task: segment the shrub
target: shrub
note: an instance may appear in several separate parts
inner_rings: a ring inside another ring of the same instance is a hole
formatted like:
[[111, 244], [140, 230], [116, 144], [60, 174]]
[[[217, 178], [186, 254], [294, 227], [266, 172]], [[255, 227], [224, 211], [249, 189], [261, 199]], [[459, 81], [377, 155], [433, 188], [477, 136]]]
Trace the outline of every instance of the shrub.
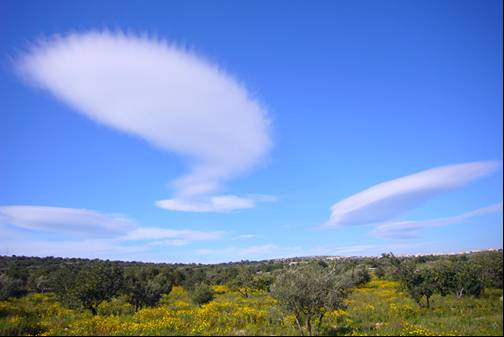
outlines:
[[371, 276], [369, 272], [366, 267], [361, 267], [355, 272], [353, 280], [352, 280], [355, 285], [358, 286], [362, 285], [369, 282], [371, 280]]
[[172, 279], [167, 275], [161, 273], [155, 276], [150, 276], [146, 273], [130, 274], [126, 279], [126, 287], [125, 291], [127, 295], [128, 302], [134, 306], [136, 311], [144, 306], [148, 306], [152, 307], [158, 304], [163, 294], [169, 294], [172, 289]]
[[203, 283], [198, 283], [200, 284], [195, 285], [193, 289], [190, 290], [190, 297], [193, 303], [197, 305], [202, 305], [209, 302], [213, 300], [214, 296], [214, 291], [207, 284]]
[[15, 296], [20, 296], [26, 293], [23, 287], [22, 281], [18, 279], [15, 279], [4, 274], [0, 274], [0, 300], [4, 300], [10, 297]]

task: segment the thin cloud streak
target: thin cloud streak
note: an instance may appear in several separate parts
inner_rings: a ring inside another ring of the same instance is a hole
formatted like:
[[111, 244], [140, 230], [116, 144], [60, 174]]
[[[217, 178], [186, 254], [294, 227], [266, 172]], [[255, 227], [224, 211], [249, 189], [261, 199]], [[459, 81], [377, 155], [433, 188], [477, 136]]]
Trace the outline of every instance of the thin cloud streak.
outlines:
[[222, 238], [225, 234], [225, 232], [208, 232], [189, 230], [179, 230], [148, 227], [142, 227], [129, 232], [125, 235], [119, 238], [122, 240], [127, 241], [154, 240], [169, 239], [178, 239], [186, 241], [199, 241], [214, 240]]
[[263, 195], [250, 195], [246, 197], [240, 197], [233, 195], [221, 195], [219, 196], [214, 196], [206, 198], [202, 200], [192, 200], [174, 199], [160, 200], [156, 202], [156, 205], [161, 208], [177, 211], [198, 212], [208, 212], [227, 213], [239, 209], [247, 209], [256, 207], [257, 203], [271, 202], [275, 202], [279, 199], [273, 196]]
[[23, 205], [10, 205], [8, 206], [0, 206], [0, 223], [8, 224], [25, 229], [50, 232], [85, 235], [88, 236], [114, 236], [137, 227], [132, 220], [120, 215], [108, 214], [100, 213], [94, 210], [58, 207]]
[[441, 227], [461, 223], [468, 219], [479, 216], [498, 212], [502, 213], [503, 207], [503, 203], [499, 203], [486, 207], [480, 208], [476, 210], [453, 216], [428, 220], [418, 221], [402, 221], [378, 225], [371, 233], [372, 235], [378, 238], [401, 239], [406, 239], [417, 238], [420, 232], [421, 231], [428, 228]]
[[[89, 253], [85, 256], [93, 256], [99, 249], [101, 253], [108, 251], [112, 253], [124, 251], [129, 252], [145, 251], [148, 247], [167, 245], [172, 246], [188, 245], [197, 242], [204, 242], [222, 239], [228, 233], [221, 231], [201, 231], [186, 229], [174, 229], [155, 227], [142, 227], [133, 221], [125, 217], [101, 213], [93, 210], [43, 206], [29, 206], [17, 205], [15, 206], [0, 206], [0, 229], [3, 235], [2, 242], [3, 247], [18, 254], [43, 254], [43, 252], [54, 252], [48, 255], [61, 255], [63, 248], [68, 248], [70, 252]], [[38, 237], [50, 235], [45, 239], [31, 239], [30, 234], [34, 234]], [[64, 252], [65, 256], [70, 253]]]
[[257, 238], [258, 236], [254, 234], [242, 234], [244, 235], [240, 235], [230, 238], [230, 240], [245, 240]]

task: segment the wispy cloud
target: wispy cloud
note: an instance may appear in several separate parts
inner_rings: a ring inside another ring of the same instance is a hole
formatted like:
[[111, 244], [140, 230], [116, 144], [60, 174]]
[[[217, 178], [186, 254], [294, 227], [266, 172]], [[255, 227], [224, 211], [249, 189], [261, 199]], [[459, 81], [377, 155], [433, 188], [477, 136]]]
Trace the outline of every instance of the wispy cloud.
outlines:
[[382, 183], [349, 197], [333, 205], [331, 209], [331, 216], [328, 222], [320, 227], [326, 228], [353, 225], [374, 224], [392, 219], [418, 206], [424, 202], [444, 192], [456, 189], [493, 172], [500, 166], [500, 162], [492, 161], [483, 161], [438, 167]]
[[141, 245], [129, 246], [123, 245], [112, 239], [96, 239], [74, 240], [62, 240], [38, 239], [28, 238], [21, 236], [14, 236], [0, 237], [0, 254], [11, 255], [9, 254], [31, 256], [53, 256], [73, 258], [77, 257], [86, 258], [116, 259], [127, 260], [136, 260], [132, 257], [147, 250], [146, 246]]
[[21, 75], [31, 83], [48, 91], [57, 98], [92, 120], [123, 132], [140, 137], [156, 147], [179, 154], [187, 160], [191, 172], [171, 183], [175, 191], [174, 197], [155, 203], [162, 208], [179, 211], [214, 212], [226, 212], [236, 209], [254, 207], [260, 199], [227, 195], [216, 195], [226, 180], [249, 171], [261, 160], [271, 147], [270, 124], [265, 108], [236, 79], [194, 53], [180, 48], [163, 40], [151, 37], [107, 32], [89, 32], [52, 38], [39, 42], [19, 59], [18, 68]]
[[418, 221], [402, 221], [378, 225], [371, 233], [376, 237], [382, 238], [405, 239], [417, 238], [420, 231], [427, 228], [439, 227], [461, 223], [470, 218], [491, 213], [502, 212], [503, 208], [503, 203], [499, 203], [486, 207], [480, 208], [476, 210], [453, 216], [428, 220]]
[[75, 233], [88, 236], [116, 236], [136, 227], [135, 223], [123, 216], [119, 215], [99, 213], [93, 210], [69, 208], [41, 206], [19, 205], [11, 205], [9, 206], [0, 206], [0, 223], [8, 224], [22, 228], [27, 229], [70, 234]]
[[222, 238], [225, 232], [216, 231], [212, 232], [199, 231], [189, 230], [181, 230], [167, 229], [151, 227], [142, 227], [129, 232], [125, 235], [120, 238], [120, 239], [128, 241], [153, 240], [172, 239], [178, 239], [186, 241], [198, 241], [213, 240], [217, 239]]
[[257, 238], [257, 235], [253, 234], [245, 234], [241, 235], [238, 235], [234, 237], [230, 238], [230, 240], [245, 240], [250, 239]]
[[240, 197], [232, 195], [222, 195], [220, 196], [213, 196], [202, 200], [186, 199], [174, 199], [160, 200], [156, 202], [156, 205], [161, 208], [178, 211], [201, 212], [228, 212], [237, 209], [244, 209], [256, 207], [256, 204], [254, 200], [247, 198]]
[[0, 230], [2, 234], [0, 241], [4, 253], [24, 254], [42, 256], [51, 255], [72, 257], [97, 257], [108, 258], [107, 254], [126, 256], [120, 254], [132, 254], [147, 251], [153, 247], [162, 246], [180, 246], [187, 245], [197, 242], [206, 242], [220, 239], [225, 236], [227, 232], [217, 231], [199, 231], [187, 229], [175, 229], [156, 227], [142, 227], [132, 220], [124, 216], [105, 214], [92, 210], [58, 207], [17, 205], [15, 206], [0, 206]]

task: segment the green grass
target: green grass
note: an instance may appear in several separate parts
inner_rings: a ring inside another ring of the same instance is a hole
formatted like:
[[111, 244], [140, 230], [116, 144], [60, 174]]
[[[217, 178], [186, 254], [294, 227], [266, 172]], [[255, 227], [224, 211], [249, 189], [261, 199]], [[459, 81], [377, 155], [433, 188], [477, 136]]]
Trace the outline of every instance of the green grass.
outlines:
[[398, 286], [396, 282], [374, 280], [353, 292], [349, 300], [348, 314], [352, 321], [349, 327], [355, 334], [380, 335], [502, 335], [503, 331], [502, 315], [503, 311], [502, 294], [502, 289], [489, 289], [479, 298], [473, 298], [469, 297], [458, 299], [454, 296], [433, 296], [430, 308], [421, 307], [405, 294], [397, 291]]

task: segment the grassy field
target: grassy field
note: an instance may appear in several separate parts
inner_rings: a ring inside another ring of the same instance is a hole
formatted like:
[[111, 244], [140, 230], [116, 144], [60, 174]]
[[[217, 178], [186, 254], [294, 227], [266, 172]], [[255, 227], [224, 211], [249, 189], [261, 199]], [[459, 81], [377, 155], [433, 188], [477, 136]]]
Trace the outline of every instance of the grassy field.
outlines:
[[[52, 294], [31, 294], [24, 297], [0, 302], [0, 335], [194, 335], [298, 335], [294, 325], [294, 318], [281, 312], [273, 298], [267, 292], [253, 292], [247, 299], [223, 286], [213, 286], [216, 293], [215, 300], [199, 307], [192, 304], [186, 291], [180, 287], [175, 287], [170, 294], [164, 297], [158, 307], [142, 309], [135, 313], [132, 307], [120, 298], [101, 304], [97, 316], [92, 316], [89, 312], [68, 309], [61, 306]], [[419, 307], [412, 299], [397, 290], [398, 282], [373, 280], [354, 291], [347, 301], [348, 309], [327, 313], [322, 330], [323, 334], [332, 335], [503, 335], [503, 315], [502, 289], [487, 289], [481, 298], [433, 297], [431, 309]]]

